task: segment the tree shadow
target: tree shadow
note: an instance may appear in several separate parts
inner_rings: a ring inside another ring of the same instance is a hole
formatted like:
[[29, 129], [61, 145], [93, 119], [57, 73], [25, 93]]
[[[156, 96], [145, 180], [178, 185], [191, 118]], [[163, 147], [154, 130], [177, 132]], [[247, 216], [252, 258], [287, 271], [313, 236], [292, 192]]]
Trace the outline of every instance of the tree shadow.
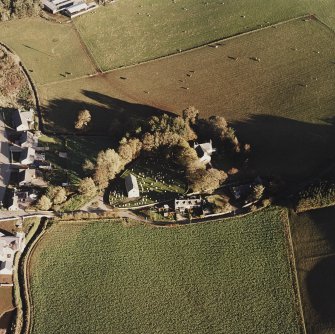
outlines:
[[[94, 91], [83, 90], [82, 93], [85, 98], [82, 100], [60, 99], [54, 99], [49, 101], [48, 105], [41, 108], [43, 119], [43, 126], [42, 130], [47, 133], [90, 135], [98, 136], [111, 135], [118, 137], [122, 136], [126, 131], [140, 125], [142, 121], [151, 116], [155, 115], [159, 115], [166, 112], [147, 105], [138, 104], [120, 100]], [[88, 109], [92, 115], [92, 120], [87, 131], [79, 132], [74, 129], [74, 125], [79, 111], [84, 109]]]
[[[335, 256], [333, 255], [318, 262], [308, 274], [307, 279], [307, 286], [309, 297], [314, 308], [317, 312], [319, 316], [319, 322], [326, 323], [328, 328], [331, 326], [335, 331]], [[333, 239], [334, 239], [335, 235], [332, 235]]]
[[313, 175], [328, 164], [335, 159], [335, 151], [333, 147], [335, 143], [335, 116], [329, 119], [323, 120], [318, 124], [314, 124], [282, 117], [266, 115], [253, 115], [249, 120], [232, 122], [231, 125], [236, 131], [238, 136], [242, 142], [251, 144], [252, 151], [248, 163], [249, 169], [254, 171], [261, 175], [271, 177], [276, 177], [280, 176], [291, 182], [303, 180]]
[[300, 292], [302, 296], [304, 315], [308, 333], [319, 334], [335, 332], [335, 226], [334, 222], [335, 216], [335, 206], [311, 211], [297, 215], [293, 214], [291, 217], [296, 262], [299, 276]]

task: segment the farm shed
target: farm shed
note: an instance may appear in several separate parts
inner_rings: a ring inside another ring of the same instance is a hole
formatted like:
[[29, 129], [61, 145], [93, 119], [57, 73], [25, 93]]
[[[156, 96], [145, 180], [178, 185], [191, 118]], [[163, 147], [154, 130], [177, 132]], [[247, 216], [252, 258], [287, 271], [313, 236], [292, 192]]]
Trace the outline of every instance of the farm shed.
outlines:
[[65, 12], [64, 10], [65, 15], [69, 16], [69, 17], [73, 18], [80, 15], [92, 10], [98, 7], [98, 5], [94, 2], [92, 2], [88, 4], [82, 1], [78, 1], [80, 2], [77, 2], [71, 6], [66, 8]]
[[17, 132], [18, 131], [27, 131], [33, 129], [34, 119], [34, 111], [35, 110], [31, 109], [28, 111], [23, 111], [19, 109], [18, 109], [14, 111], [13, 116], [13, 125]]
[[136, 177], [132, 174], [129, 175], [125, 177], [125, 184], [128, 198], [135, 198], [140, 196], [139, 189]]
[[55, 14], [75, 4], [77, 2], [74, 0], [42, 0], [42, 4], [44, 9], [47, 11], [53, 13], [51, 14]]

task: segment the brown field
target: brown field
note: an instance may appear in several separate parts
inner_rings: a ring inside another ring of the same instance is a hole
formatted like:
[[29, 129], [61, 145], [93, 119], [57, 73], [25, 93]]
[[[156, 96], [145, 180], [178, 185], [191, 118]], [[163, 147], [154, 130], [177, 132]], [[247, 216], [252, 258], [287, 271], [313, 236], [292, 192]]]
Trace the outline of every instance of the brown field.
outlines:
[[15, 224], [17, 223], [17, 219], [13, 220], [3, 221], [0, 222], [0, 232], [3, 232], [13, 234], [17, 229]]
[[10, 320], [11, 318], [11, 312], [14, 308], [12, 298], [12, 287], [0, 287], [0, 329], [7, 328]]
[[335, 284], [335, 227], [334, 223], [335, 217], [335, 207], [316, 210], [299, 215], [291, 214], [291, 227], [299, 282], [303, 305], [304, 315], [308, 333], [318, 334], [335, 333]]
[[[158, 109], [178, 113], [191, 104], [195, 106], [201, 111], [203, 117], [214, 115], [224, 115], [237, 130], [243, 141], [250, 142], [254, 149], [253, 157], [250, 161], [250, 166], [267, 175], [280, 175], [288, 177], [307, 176], [322, 165], [331, 153], [327, 143], [335, 141], [334, 121], [335, 111], [335, 57], [333, 53], [335, 44], [334, 33], [316, 20], [299, 20], [221, 42], [218, 48], [207, 47], [145, 64], [111, 72], [100, 76], [40, 87], [41, 98], [44, 109], [44, 117], [50, 128], [55, 125], [58, 130], [72, 132], [74, 119], [78, 110], [85, 107], [92, 110], [93, 120], [91, 131], [97, 134], [120, 127], [129, 118], [144, 117]], [[261, 59], [256, 61], [253, 57]]]

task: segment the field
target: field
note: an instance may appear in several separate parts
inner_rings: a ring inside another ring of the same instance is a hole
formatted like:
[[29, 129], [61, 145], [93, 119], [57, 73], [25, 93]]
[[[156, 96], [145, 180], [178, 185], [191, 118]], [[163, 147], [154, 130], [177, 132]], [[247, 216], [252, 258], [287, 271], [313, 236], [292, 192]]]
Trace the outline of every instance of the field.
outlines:
[[74, 20], [83, 39], [102, 69], [106, 70], [136, 63], [166, 55], [176, 53], [180, 50], [189, 49], [216, 40], [239, 33], [252, 30], [262, 25], [278, 22], [307, 13], [305, 7], [298, 1], [292, 1], [274, 0], [270, 2], [255, 0], [230, 0], [223, 2], [215, 0], [202, 1], [186, 0], [178, 1], [154, 0], [124, 0], [105, 8], [101, 8], [91, 15], [85, 15]]
[[278, 210], [267, 210], [248, 217], [217, 222], [171, 228], [161, 228], [107, 221], [93, 222], [60, 222], [53, 225], [34, 252], [30, 269], [33, 306], [33, 334], [57, 332], [62, 333], [156, 333], [258, 333], [300, 333], [299, 317], [295, 305], [292, 278], [281, 217], [283, 213]]
[[[54, 169], [52, 173], [51, 181], [58, 185], [64, 182], [68, 182], [71, 184], [76, 184], [79, 180], [85, 176], [82, 166], [87, 158], [94, 163], [99, 152], [112, 146], [112, 140], [108, 137], [99, 137], [91, 136], [87, 137], [81, 136], [67, 136], [55, 137], [42, 135], [39, 139], [39, 145], [49, 147], [49, 151], [46, 152], [46, 160], [51, 163]], [[59, 152], [63, 152], [67, 153], [67, 158], [63, 158], [59, 157]]]
[[75, 77], [95, 73], [95, 68], [80, 41], [72, 25], [54, 23], [38, 18], [33, 18], [29, 19], [24, 19], [7, 22], [2, 22], [0, 26], [0, 41], [6, 44], [15, 51], [29, 71], [36, 83], [43, 84], [47, 82], [64, 80]]
[[302, 296], [304, 315], [307, 328], [309, 333], [317, 334], [334, 333], [335, 329], [334, 312], [335, 314], [335, 292], [334, 288], [335, 266], [335, 228], [334, 224], [335, 214], [335, 207], [331, 207], [317, 210], [302, 214], [291, 216], [291, 226], [299, 280], [300, 288]]
[[75, 26], [71, 23], [55, 23], [39, 18], [22, 19], [9, 22], [1, 22], [0, 41], [5, 43], [15, 50], [29, 70], [38, 84], [69, 79], [95, 73], [98, 69], [96, 63], [104, 70], [137, 63], [163, 56], [168, 54], [172, 54], [230, 36], [249, 31], [268, 25], [310, 13], [315, 14], [329, 26], [335, 29], [335, 14], [332, 0], [315, 1], [311, 0], [274, 0], [270, 2], [261, 0], [227, 0], [223, 2], [215, 0], [209, 0], [205, 2], [190, 0], [169, 1], [161, 0], [125, 0], [100, 8], [94, 12], [75, 19]]
[[[212, 115], [221, 115], [231, 121], [242, 141], [251, 143], [254, 152], [250, 160], [250, 168], [255, 169], [264, 175], [279, 175], [295, 179], [300, 177], [304, 178], [322, 166], [331, 153], [327, 143], [335, 141], [334, 120], [335, 59], [332, 51], [335, 45], [333, 32], [317, 21], [299, 20], [222, 42], [218, 48], [207, 47], [150, 63], [112, 72], [106, 75], [42, 87], [40, 91], [46, 124], [55, 125], [66, 131], [70, 131], [69, 126], [74, 120], [77, 110], [84, 107], [91, 110], [94, 124], [90, 130], [95, 133], [120, 129], [119, 125], [125, 123], [125, 110], [129, 118], [135, 120], [163, 110], [180, 114], [183, 109], [190, 105], [196, 106], [201, 111], [203, 118]], [[259, 62], [251, 58], [260, 58]]]
[[0, 330], [7, 327], [11, 319], [12, 314], [12, 310], [14, 309], [12, 298], [12, 287], [0, 287]]

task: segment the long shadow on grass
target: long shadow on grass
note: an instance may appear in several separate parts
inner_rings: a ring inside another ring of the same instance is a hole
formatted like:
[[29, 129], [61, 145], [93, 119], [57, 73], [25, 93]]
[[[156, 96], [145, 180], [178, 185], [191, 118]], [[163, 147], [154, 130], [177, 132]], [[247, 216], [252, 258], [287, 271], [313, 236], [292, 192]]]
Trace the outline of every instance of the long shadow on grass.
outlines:
[[293, 220], [295, 232], [295, 238], [296, 256], [298, 260], [298, 267], [302, 278], [300, 283], [304, 306], [306, 323], [311, 333], [335, 333], [335, 223], [335, 207], [329, 207], [312, 211], [302, 214], [302, 219]]
[[[111, 135], [118, 138], [124, 134], [124, 132], [137, 126], [144, 120], [150, 116], [160, 114], [164, 112], [156, 108], [145, 105], [138, 104], [120, 100], [97, 92], [92, 91], [82, 90], [83, 100], [59, 99], [52, 99], [47, 106], [42, 108], [45, 132], [63, 134], [94, 135]], [[75, 132], [74, 125], [79, 111], [84, 109], [88, 109], [92, 115], [92, 120], [87, 131], [83, 132]]]
[[329, 163], [335, 159], [335, 117], [325, 120], [320, 124], [315, 124], [279, 117], [264, 115], [254, 115], [247, 121], [238, 121], [231, 124], [236, 131], [238, 136], [242, 142], [250, 143], [252, 148], [252, 154], [250, 155], [249, 168], [264, 176], [275, 177], [279, 176], [284, 177], [289, 181], [300, 181], [314, 175], [319, 171], [326, 167]]

